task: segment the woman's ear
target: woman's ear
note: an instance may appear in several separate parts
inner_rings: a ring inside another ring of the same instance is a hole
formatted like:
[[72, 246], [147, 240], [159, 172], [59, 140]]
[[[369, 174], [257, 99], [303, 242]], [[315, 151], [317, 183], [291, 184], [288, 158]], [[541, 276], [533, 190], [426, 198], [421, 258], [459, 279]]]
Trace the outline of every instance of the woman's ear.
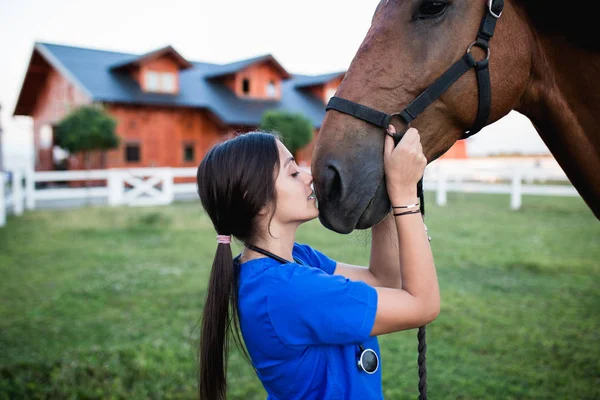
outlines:
[[269, 214], [271, 209], [270, 205], [265, 205], [258, 213], [258, 215], [261, 217], [263, 217]]

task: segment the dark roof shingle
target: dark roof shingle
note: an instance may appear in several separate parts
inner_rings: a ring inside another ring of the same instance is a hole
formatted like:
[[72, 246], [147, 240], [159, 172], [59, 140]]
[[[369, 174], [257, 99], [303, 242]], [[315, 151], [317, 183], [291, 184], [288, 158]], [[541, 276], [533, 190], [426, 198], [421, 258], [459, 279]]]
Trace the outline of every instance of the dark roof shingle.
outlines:
[[265, 110], [278, 109], [301, 113], [311, 120], [316, 129], [320, 126], [325, 115], [325, 107], [321, 100], [297, 88], [303, 82], [323, 80], [328, 75], [338, 76], [339, 73], [313, 77], [301, 75], [289, 75], [290, 79], [281, 82], [281, 100], [259, 100], [239, 98], [225, 86], [212, 78], [232, 73], [255, 63], [269, 60], [277, 61], [269, 55], [224, 65], [196, 62], [191, 62], [192, 67], [180, 71], [179, 83], [180, 89], [178, 94], [168, 94], [150, 93], [142, 91], [137, 82], [125, 71], [114, 70], [115, 66], [130, 62], [141, 57], [130, 54], [36, 42], [35, 49], [45, 56], [51, 64], [96, 101], [116, 103], [141, 104], [182, 107], [207, 108], [228, 125], [258, 125]]

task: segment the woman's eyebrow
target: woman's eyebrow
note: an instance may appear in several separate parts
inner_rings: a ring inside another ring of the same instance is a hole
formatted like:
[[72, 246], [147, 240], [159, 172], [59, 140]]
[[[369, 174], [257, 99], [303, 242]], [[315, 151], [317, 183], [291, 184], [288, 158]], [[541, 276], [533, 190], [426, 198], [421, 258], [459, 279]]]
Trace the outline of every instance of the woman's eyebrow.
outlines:
[[293, 157], [291, 157], [287, 159], [284, 164], [284, 169], [291, 161], [295, 161], [295, 158]]

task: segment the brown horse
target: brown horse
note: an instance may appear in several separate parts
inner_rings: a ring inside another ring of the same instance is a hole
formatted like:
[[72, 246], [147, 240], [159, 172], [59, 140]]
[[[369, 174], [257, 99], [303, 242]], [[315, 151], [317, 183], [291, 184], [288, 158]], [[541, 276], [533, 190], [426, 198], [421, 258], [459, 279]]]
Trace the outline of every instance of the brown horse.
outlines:
[[[494, 122], [514, 109], [528, 116], [570, 180], [596, 216], [600, 218], [600, 87], [600, 46], [598, 2], [575, 0], [564, 2], [541, 0], [506, 0], [489, 46], [489, 68], [492, 102], [487, 124]], [[488, 12], [489, 3], [485, 0], [382, 0], [375, 12], [371, 26], [335, 96], [390, 114], [400, 111], [460, 58], [477, 34], [484, 13]], [[314, 152], [312, 165], [322, 224], [342, 234], [370, 227], [384, 218], [391, 207], [386, 192], [382, 158], [384, 139], [383, 129], [346, 114], [331, 109], [324, 120]], [[474, 71], [469, 71], [454, 83], [411, 124], [420, 131], [424, 152], [430, 162], [444, 153], [473, 126], [478, 109], [478, 85]], [[391, 121], [399, 133], [407, 128], [395, 119]], [[474, 58], [485, 59], [485, 53], [473, 48]]]

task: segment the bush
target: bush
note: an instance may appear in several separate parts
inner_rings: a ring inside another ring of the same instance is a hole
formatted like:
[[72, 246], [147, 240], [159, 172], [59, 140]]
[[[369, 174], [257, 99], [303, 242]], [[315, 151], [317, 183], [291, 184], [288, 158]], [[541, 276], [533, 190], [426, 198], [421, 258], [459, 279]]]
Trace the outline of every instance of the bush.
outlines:
[[276, 132], [280, 134], [284, 144], [290, 151], [293, 155], [298, 150], [310, 143], [313, 137], [313, 127], [311, 121], [302, 114], [273, 110], [264, 113], [261, 122], [260, 129], [269, 132]]
[[105, 150], [118, 147], [119, 139], [115, 132], [117, 122], [103, 108], [93, 105], [85, 105], [74, 110], [60, 121], [55, 129], [55, 144], [73, 154], [79, 152], [83, 152], [87, 164], [89, 152], [96, 150]]

